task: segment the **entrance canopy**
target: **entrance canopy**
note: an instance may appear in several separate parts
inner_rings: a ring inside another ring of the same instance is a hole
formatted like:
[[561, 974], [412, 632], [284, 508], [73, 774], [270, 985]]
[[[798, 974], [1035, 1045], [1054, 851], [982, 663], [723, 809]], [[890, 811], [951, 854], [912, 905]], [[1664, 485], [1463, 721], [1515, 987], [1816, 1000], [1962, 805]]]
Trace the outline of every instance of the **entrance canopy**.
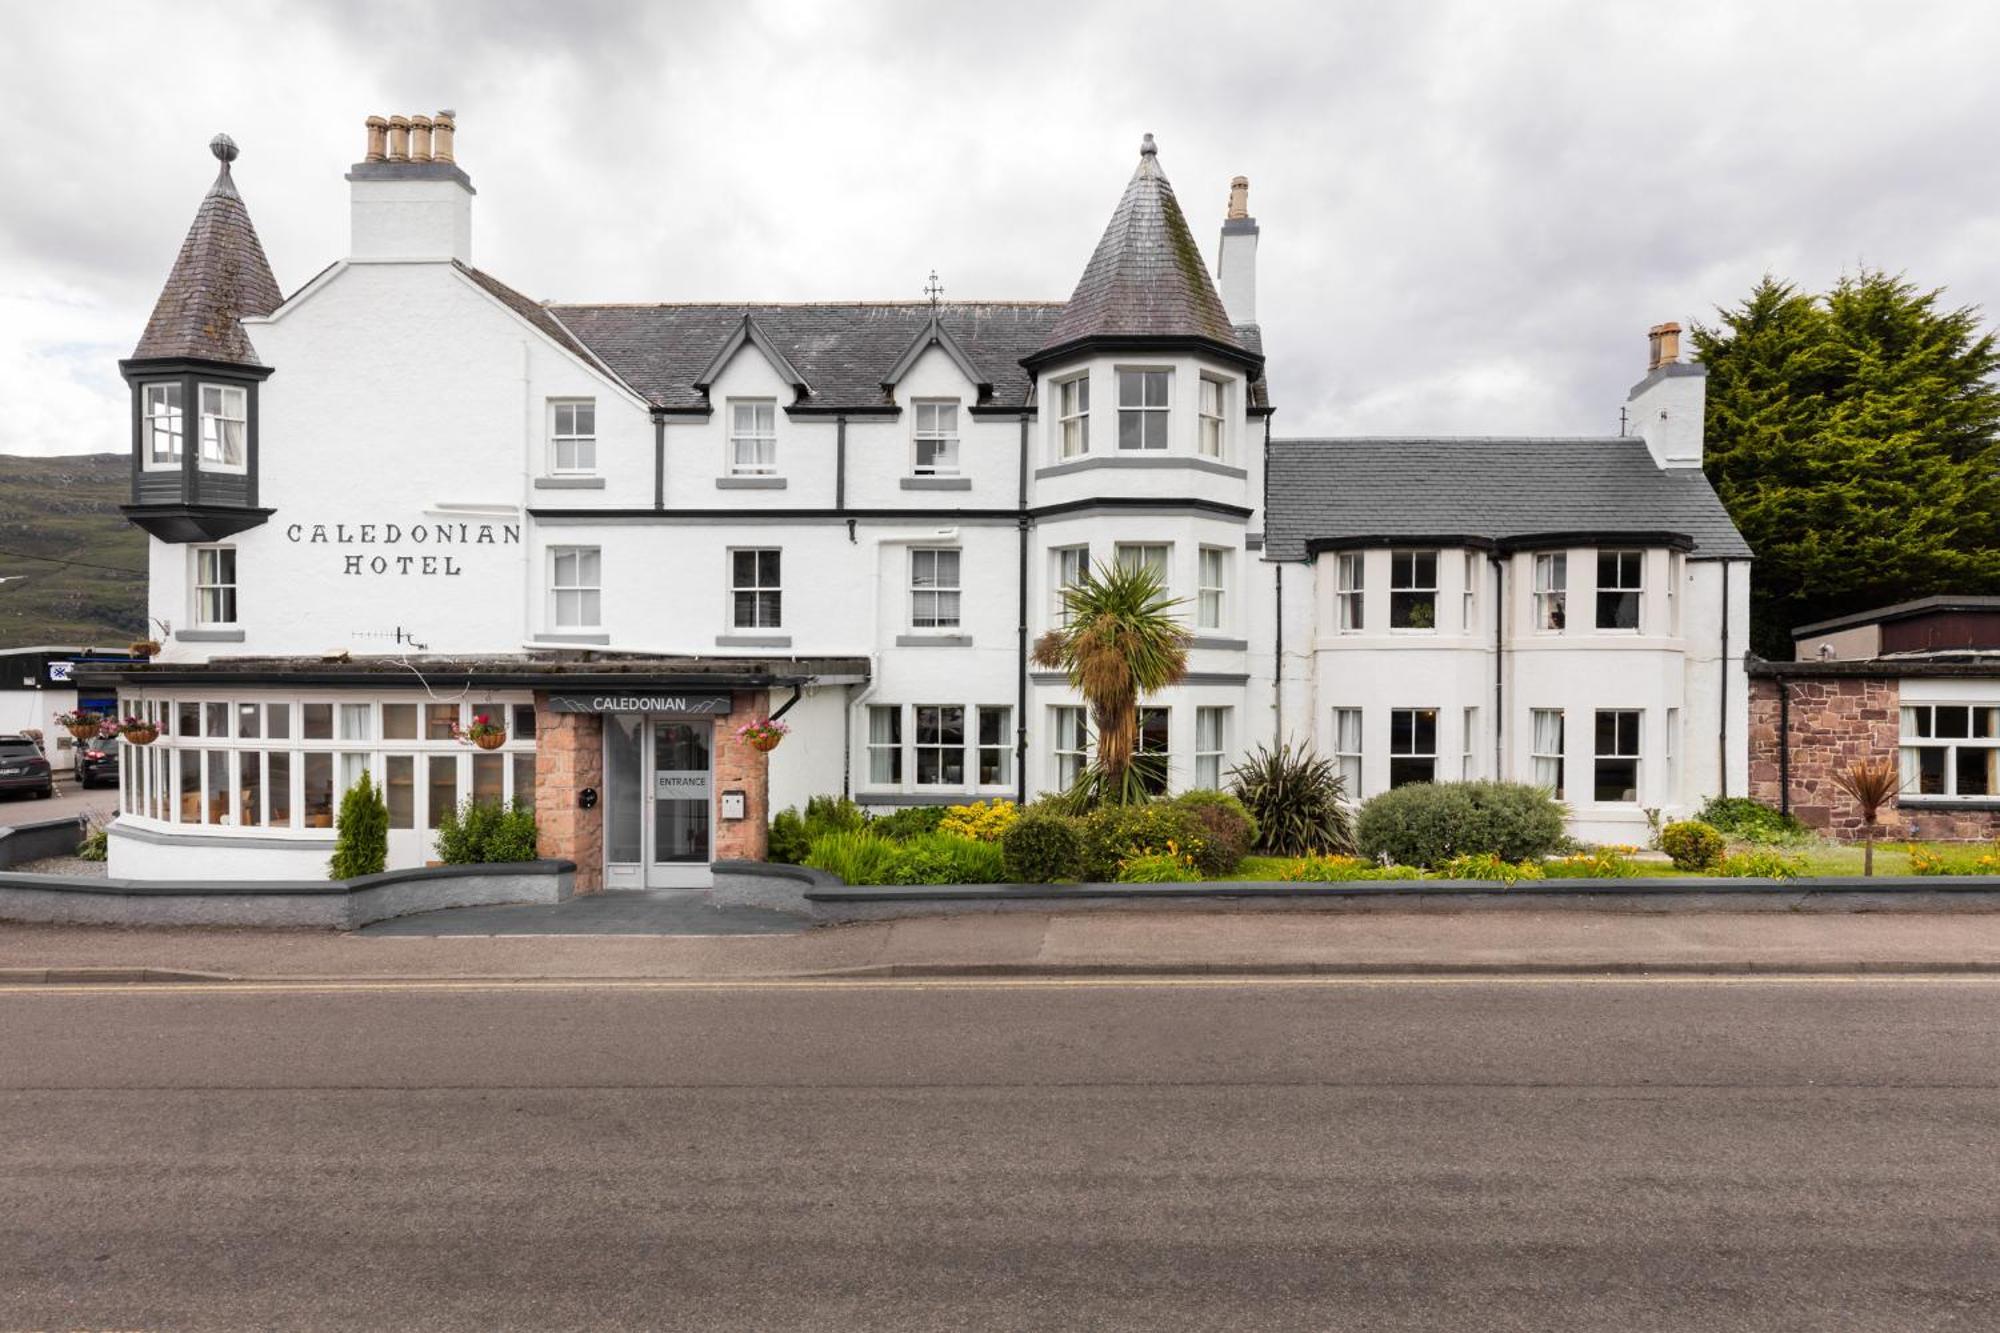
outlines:
[[[558, 712], [676, 712], [680, 709], [648, 707], [644, 699], [674, 700], [727, 699], [729, 691], [865, 683], [871, 676], [867, 658], [808, 658], [617, 656], [571, 651], [505, 656], [316, 657], [224, 658], [189, 664], [78, 665], [79, 683], [87, 688], [142, 688], [171, 685], [230, 687], [239, 685], [282, 688], [451, 689], [461, 687], [547, 690]], [[622, 694], [641, 701], [628, 709], [613, 702]], [[558, 700], [585, 700], [583, 705], [554, 702]], [[591, 699], [604, 699], [603, 706], [587, 706]], [[726, 701], [717, 714], [728, 713]]]

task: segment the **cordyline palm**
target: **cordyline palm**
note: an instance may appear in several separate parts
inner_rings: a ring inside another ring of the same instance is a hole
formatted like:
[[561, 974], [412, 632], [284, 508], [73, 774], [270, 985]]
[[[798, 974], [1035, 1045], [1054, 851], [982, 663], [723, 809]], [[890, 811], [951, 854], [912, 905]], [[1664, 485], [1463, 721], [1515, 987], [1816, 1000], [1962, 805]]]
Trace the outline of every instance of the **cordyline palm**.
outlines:
[[1134, 770], [1139, 702], [1142, 696], [1169, 687], [1184, 678], [1192, 635], [1171, 612], [1180, 602], [1166, 596], [1160, 577], [1149, 568], [1113, 566], [1101, 573], [1089, 571], [1062, 592], [1069, 625], [1046, 632], [1035, 644], [1033, 658], [1038, 666], [1062, 670], [1090, 707], [1098, 750], [1093, 777], [1101, 798], [1122, 804], [1145, 799], [1143, 786]]
[[1901, 785], [1896, 762], [1892, 760], [1862, 761], [1833, 770], [1830, 780], [1855, 802], [1863, 823], [1865, 844], [1864, 857], [1864, 876], [1873, 876], [1873, 846], [1880, 809], [1894, 799]]

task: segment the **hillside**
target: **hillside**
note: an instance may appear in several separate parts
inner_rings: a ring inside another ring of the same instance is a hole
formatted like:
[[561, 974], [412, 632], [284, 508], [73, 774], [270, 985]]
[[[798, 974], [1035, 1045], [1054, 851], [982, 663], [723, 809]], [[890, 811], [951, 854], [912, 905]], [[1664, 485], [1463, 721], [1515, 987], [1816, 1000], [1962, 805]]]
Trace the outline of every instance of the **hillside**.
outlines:
[[[142, 635], [146, 619], [146, 539], [142, 532], [125, 521], [117, 507], [130, 497], [130, 457], [104, 454], [46, 457], [0, 456], [0, 577], [0, 646], [55, 644], [121, 648]], [[109, 569], [61, 565], [64, 560], [86, 561]]]

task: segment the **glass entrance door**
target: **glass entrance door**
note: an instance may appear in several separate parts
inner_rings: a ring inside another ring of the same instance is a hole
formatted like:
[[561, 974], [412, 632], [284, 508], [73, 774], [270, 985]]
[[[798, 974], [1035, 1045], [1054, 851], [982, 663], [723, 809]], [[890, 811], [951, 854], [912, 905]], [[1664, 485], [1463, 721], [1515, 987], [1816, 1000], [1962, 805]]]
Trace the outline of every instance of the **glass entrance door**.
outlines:
[[711, 794], [710, 755], [711, 723], [691, 723], [654, 720], [651, 725], [651, 864], [656, 867], [706, 866], [710, 859], [710, 816]]

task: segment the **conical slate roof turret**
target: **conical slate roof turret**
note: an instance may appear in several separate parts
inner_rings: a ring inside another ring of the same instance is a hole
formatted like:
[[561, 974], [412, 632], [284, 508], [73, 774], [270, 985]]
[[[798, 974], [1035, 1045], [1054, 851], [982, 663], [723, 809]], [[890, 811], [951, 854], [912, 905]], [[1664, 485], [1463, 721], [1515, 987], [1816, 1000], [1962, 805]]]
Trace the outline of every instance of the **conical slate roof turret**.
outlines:
[[1235, 331], [1169, 183], [1159, 166], [1152, 134], [1146, 134], [1142, 144], [1139, 164], [1074, 292], [1037, 355], [1089, 340], [1154, 339], [1199, 339], [1251, 356]]
[[282, 296], [245, 206], [234, 185], [230, 165], [239, 150], [227, 135], [217, 135], [209, 147], [222, 164], [219, 175], [203, 201], [132, 358], [136, 359], [181, 358], [257, 365], [257, 354], [239, 320], [243, 317], [269, 315], [282, 303]]

